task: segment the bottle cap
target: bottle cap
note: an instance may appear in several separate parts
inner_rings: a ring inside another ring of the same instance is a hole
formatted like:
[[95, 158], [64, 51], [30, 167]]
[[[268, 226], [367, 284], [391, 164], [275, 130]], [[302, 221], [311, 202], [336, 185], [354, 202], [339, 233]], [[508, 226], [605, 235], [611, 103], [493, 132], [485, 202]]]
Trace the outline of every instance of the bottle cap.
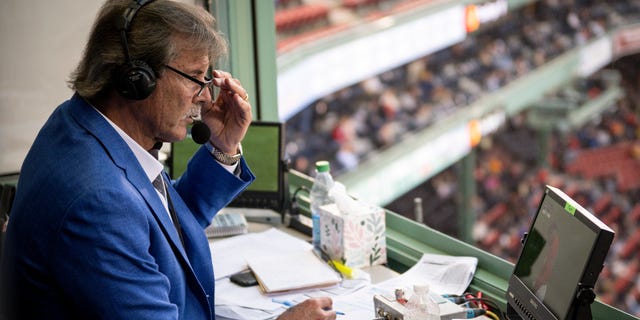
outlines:
[[317, 161], [316, 164], [316, 170], [319, 172], [328, 172], [330, 169], [330, 165], [328, 161], [324, 161]]

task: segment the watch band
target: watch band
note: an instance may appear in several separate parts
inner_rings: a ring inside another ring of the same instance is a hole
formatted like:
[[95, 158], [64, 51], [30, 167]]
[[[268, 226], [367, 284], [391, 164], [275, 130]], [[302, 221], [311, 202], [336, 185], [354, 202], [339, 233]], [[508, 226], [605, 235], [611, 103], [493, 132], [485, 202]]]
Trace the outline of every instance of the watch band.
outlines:
[[226, 165], [233, 165], [237, 163], [241, 158], [243, 153], [241, 144], [238, 145], [239, 152], [238, 154], [232, 155], [227, 154], [222, 152], [214, 147], [213, 150], [212, 154], [215, 159], [219, 162]]

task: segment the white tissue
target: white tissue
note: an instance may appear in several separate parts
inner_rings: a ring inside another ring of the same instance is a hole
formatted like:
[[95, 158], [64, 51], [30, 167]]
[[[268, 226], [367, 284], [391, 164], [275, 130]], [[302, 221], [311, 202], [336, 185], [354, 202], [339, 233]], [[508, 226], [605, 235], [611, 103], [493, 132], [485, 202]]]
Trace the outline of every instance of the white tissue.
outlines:
[[345, 186], [339, 182], [335, 182], [334, 185], [329, 192], [329, 195], [333, 198], [335, 203], [339, 210], [342, 215], [353, 214], [361, 214], [366, 213], [370, 210], [369, 206], [362, 202], [353, 198], [347, 194]]

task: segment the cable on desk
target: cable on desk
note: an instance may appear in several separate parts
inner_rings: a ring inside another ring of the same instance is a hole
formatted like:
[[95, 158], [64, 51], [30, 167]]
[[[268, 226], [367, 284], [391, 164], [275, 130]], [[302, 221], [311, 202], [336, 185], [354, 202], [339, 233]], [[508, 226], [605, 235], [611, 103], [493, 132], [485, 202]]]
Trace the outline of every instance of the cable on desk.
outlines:
[[474, 298], [466, 298], [466, 304], [473, 304], [477, 307], [480, 305], [484, 305], [484, 308], [489, 316], [496, 320], [506, 319], [502, 310], [499, 308], [498, 303], [493, 300], [486, 297], [480, 298], [472, 297]]
[[310, 190], [307, 187], [303, 186], [299, 186], [294, 192], [292, 196], [292, 198], [290, 202], [290, 208], [289, 208], [292, 215], [296, 215], [299, 214], [297, 201], [298, 193], [302, 191], [307, 192], [305, 193], [310, 194]]
[[461, 295], [454, 295], [446, 294], [442, 297], [456, 304], [465, 306], [471, 308], [480, 308], [484, 309], [487, 313], [485, 315], [495, 320], [506, 319], [506, 318], [503, 312], [496, 301], [482, 296], [482, 292], [479, 292], [475, 295], [471, 293], [467, 292]]
[[304, 186], [299, 186], [293, 194], [291, 201], [289, 201], [289, 210], [284, 216], [284, 222], [285, 226], [289, 227], [302, 233], [306, 235], [311, 236], [312, 232], [311, 222], [303, 222], [301, 212], [299, 211], [298, 200], [298, 192], [304, 191], [310, 194], [310, 190]]
[[493, 312], [489, 310], [486, 310], [486, 312], [485, 316], [487, 316], [495, 320], [500, 320], [500, 318]]

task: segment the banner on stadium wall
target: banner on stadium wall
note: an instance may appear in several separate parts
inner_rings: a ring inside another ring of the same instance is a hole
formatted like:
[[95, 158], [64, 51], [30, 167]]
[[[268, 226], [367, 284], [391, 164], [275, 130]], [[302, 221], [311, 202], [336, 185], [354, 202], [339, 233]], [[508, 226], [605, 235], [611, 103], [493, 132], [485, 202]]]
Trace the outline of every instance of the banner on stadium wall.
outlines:
[[358, 180], [348, 186], [349, 193], [366, 202], [383, 206], [394, 200], [400, 195], [409, 191], [461, 159], [470, 152], [470, 138], [467, 124], [449, 130], [445, 133], [428, 140], [418, 147], [402, 154], [374, 173]]
[[497, 20], [501, 17], [506, 16], [509, 10], [507, 0], [497, 0], [476, 4], [470, 4], [465, 7], [465, 27], [467, 32], [470, 33], [476, 31], [484, 24], [492, 22]]
[[613, 60], [611, 38], [608, 36], [603, 36], [580, 49], [579, 58], [579, 65], [577, 69], [578, 76], [586, 77], [601, 69]]
[[[442, 49], [463, 41], [466, 36], [464, 25], [464, 5], [455, 5], [412, 21], [402, 22], [392, 17], [385, 17], [370, 25], [371, 33], [351, 41], [346, 41], [334, 46], [310, 54], [290, 65], [278, 66], [277, 90], [279, 119], [284, 122], [305, 107], [317, 100], [334, 92]], [[300, 53], [293, 51], [277, 58], [279, 63], [289, 56], [295, 56]]]
[[468, 126], [469, 135], [469, 139], [470, 148], [476, 147], [480, 142], [483, 137], [490, 135], [498, 130], [506, 121], [506, 113], [502, 110], [496, 110], [483, 116], [479, 119], [473, 119], [469, 121]]
[[612, 37], [613, 56], [616, 58], [633, 54], [640, 52], [640, 24], [636, 24], [627, 26], [620, 29], [615, 32]]

